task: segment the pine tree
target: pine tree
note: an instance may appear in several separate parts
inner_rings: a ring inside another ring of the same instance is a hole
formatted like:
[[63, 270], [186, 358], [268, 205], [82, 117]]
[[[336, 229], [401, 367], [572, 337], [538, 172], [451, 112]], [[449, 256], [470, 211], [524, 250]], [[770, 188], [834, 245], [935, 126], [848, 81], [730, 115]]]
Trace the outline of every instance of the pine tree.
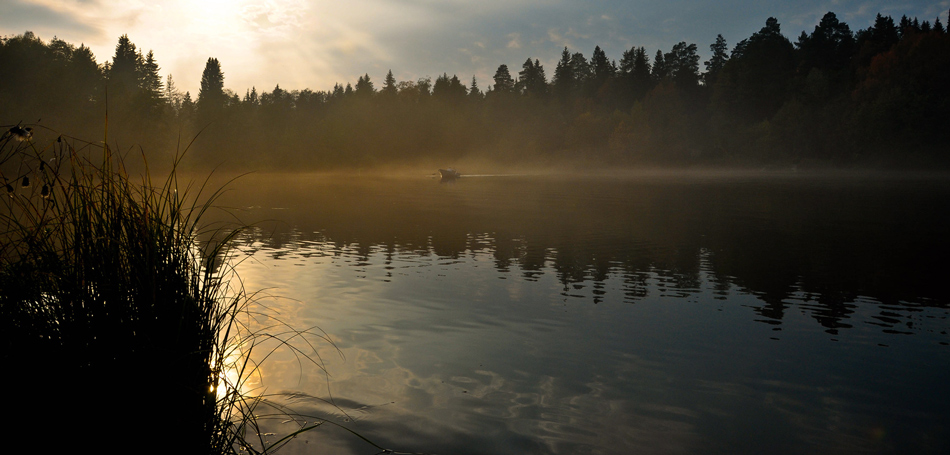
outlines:
[[810, 36], [802, 36], [797, 44], [802, 62], [802, 66], [805, 71], [811, 68], [828, 69], [835, 71], [840, 71], [849, 67], [851, 58], [854, 54], [855, 42], [852, 32], [847, 24], [839, 21], [833, 12], [828, 12], [823, 17]]
[[393, 75], [391, 70], [389, 70], [384, 80], [384, 85], [381, 91], [381, 93], [387, 96], [393, 96], [397, 94], [396, 80]]
[[652, 87], [652, 83], [650, 74], [651, 68], [649, 58], [644, 47], [633, 46], [628, 50], [623, 52], [618, 71], [619, 86], [618, 90], [621, 96], [625, 97], [623, 107], [628, 108], [636, 101], [641, 100]]
[[570, 62], [571, 71], [573, 78], [573, 85], [575, 90], [587, 85], [592, 76], [592, 70], [590, 64], [581, 52], [572, 54]]
[[655, 83], [658, 83], [664, 80], [668, 77], [668, 70], [664, 56], [663, 52], [661, 50], [657, 50], [654, 59], [651, 76]]
[[483, 95], [480, 91], [477, 85], [477, 82], [475, 76], [473, 76], [471, 86], [469, 90], [469, 97], [472, 98], [481, 98]]
[[729, 84], [717, 84], [713, 99], [718, 108], [747, 121], [754, 122], [769, 119], [784, 103], [789, 93], [797, 63], [795, 49], [791, 42], [782, 34], [777, 19], [770, 17], [762, 29], [737, 45], [719, 77], [728, 78]]
[[417, 79], [416, 86], [418, 90], [420, 98], [425, 98], [431, 95], [432, 83], [429, 77]]
[[543, 97], [547, 91], [547, 83], [543, 68], [536, 58], [533, 63], [529, 57], [525, 62], [519, 75], [519, 91], [526, 96]]
[[714, 43], [710, 45], [710, 49], [712, 56], [709, 61], [704, 62], [706, 72], [703, 77], [704, 81], [707, 86], [712, 86], [717, 80], [720, 73], [729, 59], [727, 43], [723, 36], [719, 33]]
[[699, 58], [696, 45], [683, 42], [679, 42], [673, 46], [672, 50], [664, 55], [664, 61], [666, 65], [668, 78], [672, 80], [681, 88], [688, 88], [697, 85], [699, 80]]
[[573, 67], [571, 63], [571, 55], [566, 46], [562, 52], [561, 58], [557, 64], [552, 82], [554, 92], [561, 100], [565, 99], [574, 91], [575, 79], [573, 72]]
[[135, 46], [124, 33], [119, 39], [113, 59], [107, 73], [109, 94], [113, 101], [121, 106], [129, 103], [138, 91], [139, 85], [139, 70], [142, 65], [139, 61], [141, 57]]
[[154, 53], [150, 50], [146, 56], [139, 70], [140, 78], [139, 96], [141, 108], [144, 110], [146, 116], [152, 119], [158, 118], [161, 114], [163, 110], [163, 88], [162, 79], [159, 73], [159, 67], [154, 57]]
[[197, 109], [195, 104], [192, 99], [190, 92], [186, 91], [182, 99], [181, 107], [179, 111], [179, 115], [181, 119], [188, 120], [192, 119], [196, 114]]
[[150, 98], [160, 99], [163, 91], [163, 86], [159, 72], [160, 68], [155, 60], [153, 51], [151, 49], [146, 56], [142, 73], [141, 87]]
[[432, 93], [433, 97], [442, 99], [448, 97], [450, 82], [449, 78], [445, 72], [443, 75], [437, 77], [434, 83]]
[[206, 66], [203, 72], [200, 84], [200, 88], [196, 105], [199, 122], [204, 123], [210, 122], [220, 114], [227, 102], [227, 96], [225, 95], [223, 86], [224, 76], [219, 61], [215, 58], [209, 58], [206, 63]]
[[453, 100], [457, 102], [465, 98], [467, 94], [467, 90], [460, 80], [457, 75], [453, 75], [449, 82], [449, 93]]
[[621, 77], [628, 78], [632, 76], [634, 65], [636, 50], [638, 49], [635, 45], [629, 49], [623, 52], [618, 69], [618, 73]]
[[339, 84], [340, 83], [335, 83], [332, 92], [330, 96], [331, 99], [338, 100], [342, 99], [345, 95], [344, 87]]
[[873, 26], [865, 30], [858, 32], [856, 39], [856, 47], [858, 50], [853, 59], [859, 67], [867, 67], [875, 56], [888, 50], [900, 40], [900, 34], [898, 28], [893, 19], [889, 16], [883, 16], [878, 13]]
[[183, 98], [183, 94], [178, 90], [171, 74], [169, 73], [166, 78], [164, 97], [167, 104], [176, 112], [180, 111]]
[[365, 97], [372, 96], [375, 92], [374, 86], [369, 77], [368, 74], [364, 74], [364, 76], [360, 77], [355, 88], [355, 93], [360, 96]]
[[903, 15], [899, 23], [898, 28], [898, 34], [902, 39], [906, 34], [912, 34], [913, 24], [907, 16]]
[[591, 74], [592, 75], [590, 89], [592, 94], [597, 91], [606, 84], [609, 79], [614, 75], [616, 67], [610, 61], [603, 50], [596, 45], [590, 62]]
[[509, 93], [514, 91], [514, 81], [511, 76], [507, 65], [501, 64], [498, 68], [493, 78], [495, 83], [493, 89], [494, 93]]

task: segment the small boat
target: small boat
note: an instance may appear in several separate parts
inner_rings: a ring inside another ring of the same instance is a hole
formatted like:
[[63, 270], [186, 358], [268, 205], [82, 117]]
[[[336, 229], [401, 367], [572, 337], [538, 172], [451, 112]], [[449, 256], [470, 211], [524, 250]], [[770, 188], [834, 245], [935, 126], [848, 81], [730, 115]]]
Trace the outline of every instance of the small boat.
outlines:
[[451, 168], [447, 168], [445, 169], [440, 169], [438, 170], [440, 174], [443, 181], [448, 180], [453, 180], [462, 176], [455, 169]]

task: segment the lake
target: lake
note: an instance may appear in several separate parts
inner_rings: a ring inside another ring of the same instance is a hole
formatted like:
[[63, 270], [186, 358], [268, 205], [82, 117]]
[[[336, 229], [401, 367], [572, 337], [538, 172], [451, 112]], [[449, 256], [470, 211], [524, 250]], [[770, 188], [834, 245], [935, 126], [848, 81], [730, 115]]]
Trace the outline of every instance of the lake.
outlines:
[[[317, 334], [292, 342], [302, 353], [321, 361], [325, 371], [288, 350], [259, 346], [253, 356], [263, 361], [253, 389], [312, 417], [295, 423], [284, 418], [268, 421], [266, 438], [273, 441], [302, 423], [328, 419], [396, 452], [436, 454], [950, 453], [950, 178], [931, 175], [766, 172], [724, 173], [659, 172], [594, 176], [538, 175], [472, 175], [447, 184], [424, 174], [395, 177], [264, 174], [241, 177], [220, 202], [253, 227], [241, 237], [238, 271], [248, 291], [263, 290], [257, 300], [290, 326]], [[281, 453], [375, 454], [380, 450], [339, 427], [327, 424], [297, 437]]]

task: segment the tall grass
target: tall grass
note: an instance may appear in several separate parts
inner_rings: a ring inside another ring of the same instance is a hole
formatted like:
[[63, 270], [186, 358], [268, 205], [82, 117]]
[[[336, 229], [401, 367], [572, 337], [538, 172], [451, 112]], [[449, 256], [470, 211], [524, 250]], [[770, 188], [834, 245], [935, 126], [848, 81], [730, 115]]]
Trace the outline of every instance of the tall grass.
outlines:
[[255, 337], [241, 321], [251, 301], [234, 273], [231, 254], [238, 228], [217, 226], [204, 221], [221, 190], [208, 190], [207, 184], [178, 186], [177, 159], [169, 176], [154, 184], [147, 170], [139, 182], [129, 176], [123, 162], [108, 146], [60, 136], [41, 147], [12, 128], [0, 141], [0, 201], [0, 354], [2, 358], [1, 391], [28, 398], [9, 414], [14, 422], [9, 431], [43, 453], [84, 451], [126, 453], [194, 453], [207, 454], [264, 451], [269, 447], [251, 442], [257, 437], [255, 408], [261, 401], [242, 394], [241, 387], [257, 367], [249, 360]]

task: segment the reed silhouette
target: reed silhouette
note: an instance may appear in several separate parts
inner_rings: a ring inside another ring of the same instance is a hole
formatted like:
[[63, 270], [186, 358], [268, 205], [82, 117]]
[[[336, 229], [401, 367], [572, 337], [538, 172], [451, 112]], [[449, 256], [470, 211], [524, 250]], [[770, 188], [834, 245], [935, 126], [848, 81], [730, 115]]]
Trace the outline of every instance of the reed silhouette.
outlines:
[[267, 442], [257, 430], [260, 416], [290, 415], [290, 411], [241, 388], [258, 370], [250, 355], [261, 339], [272, 341], [319, 365], [319, 359], [289, 342], [309, 337], [310, 332], [295, 330], [273, 318], [263, 327], [249, 323], [261, 314], [251, 314], [255, 295], [246, 293], [234, 271], [233, 247], [241, 226], [206, 222], [204, 217], [223, 190], [179, 182], [176, 171], [182, 152], [167, 177], [155, 183], [147, 170], [139, 183], [129, 176], [123, 160], [107, 146], [60, 135], [43, 147], [19, 133], [28, 129], [17, 124], [0, 141], [0, 168], [6, 191], [0, 203], [0, 348], [5, 368], [0, 385], [7, 392], [31, 397], [17, 414], [11, 431], [45, 454], [93, 446], [97, 452], [265, 453], [274, 451], [295, 435], [325, 423], [317, 418], [276, 442]]

